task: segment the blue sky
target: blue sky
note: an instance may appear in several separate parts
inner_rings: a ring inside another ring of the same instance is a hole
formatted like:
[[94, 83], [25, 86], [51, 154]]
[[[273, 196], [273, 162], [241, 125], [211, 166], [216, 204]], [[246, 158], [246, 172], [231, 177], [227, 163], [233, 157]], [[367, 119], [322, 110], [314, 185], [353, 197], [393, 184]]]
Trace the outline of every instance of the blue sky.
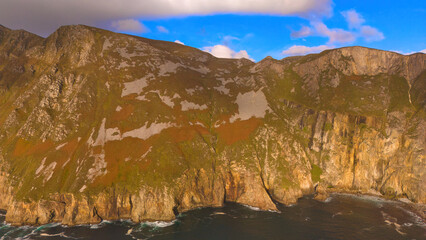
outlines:
[[[96, 1], [84, 0], [38, 0], [38, 5], [31, 6], [24, 0], [3, 0], [0, 4], [0, 24], [13, 28], [21, 28], [46, 36], [55, 30], [59, 25], [72, 24], [85, 24], [149, 38], [171, 41], [178, 40], [186, 45], [201, 49], [220, 57], [244, 57], [258, 61], [269, 55], [277, 59], [293, 55], [301, 55], [337, 47], [358, 45], [386, 50], [398, 51], [403, 54], [422, 51], [426, 52], [426, 1], [416, 0], [369, 0], [346, 1], [342, 0], [236, 0], [175, 0], [105, 0], [101, 6]], [[37, 8], [42, 2], [43, 8]]]
[[[313, 47], [327, 44], [329, 38], [325, 36], [310, 36], [297, 38], [291, 37], [291, 33], [298, 30], [303, 26], [310, 26], [310, 20], [295, 16], [248, 15], [238, 14], [222, 14], [207, 16], [196, 16], [151, 20], [143, 18], [139, 19], [150, 31], [138, 35], [149, 38], [171, 41], [178, 40], [190, 46], [203, 49], [207, 46], [224, 45], [237, 52], [245, 50], [251, 58], [257, 61], [269, 56], [279, 59], [291, 54], [283, 54], [282, 52], [295, 45]], [[371, 39], [367, 40], [359, 36], [355, 41], [328, 44], [332, 47], [352, 46], [357, 45], [386, 50], [398, 51], [402, 53], [409, 53], [426, 50], [426, 1], [383, 1], [379, 0], [335, 1], [333, 5], [333, 16], [325, 17], [320, 20], [330, 29], [336, 28], [351, 31], [348, 26], [348, 23], [341, 12], [353, 10], [365, 20], [364, 24], [375, 28], [383, 34], [383, 38]], [[156, 26], [162, 26], [169, 32], [160, 32]]]

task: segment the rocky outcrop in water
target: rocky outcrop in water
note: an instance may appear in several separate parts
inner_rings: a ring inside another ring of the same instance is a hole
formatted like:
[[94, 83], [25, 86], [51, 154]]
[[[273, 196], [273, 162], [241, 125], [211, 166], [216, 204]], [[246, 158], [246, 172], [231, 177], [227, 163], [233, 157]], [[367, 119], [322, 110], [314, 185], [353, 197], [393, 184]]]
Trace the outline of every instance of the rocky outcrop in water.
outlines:
[[178, 44], [124, 35], [85, 26], [64, 26], [45, 39], [24, 31], [15, 31], [0, 26], [0, 208], [7, 210], [6, 221], [16, 225], [55, 222], [71, 225], [118, 219], [130, 219], [136, 222], [148, 220], [173, 220], [178, 213], [201, 207], [220, 207], [226, 200], [272, 211], [277, 209], [275, 203], [292, 204], [305, 194], [316, 193], [316, 199], [325, 200], [328, 192], [343, 191], [381, 194], [389, 198], [407, 198], [414, 203], [426, 203], [425, 184], [425, 144], [426, 55], [420, 53], [406, 56], [395, 53], [359, 47], [335, 49], [312, 55], [275, 60], [269, 57], [257, 63], [244, 59], [219, 59], [199, 50]]

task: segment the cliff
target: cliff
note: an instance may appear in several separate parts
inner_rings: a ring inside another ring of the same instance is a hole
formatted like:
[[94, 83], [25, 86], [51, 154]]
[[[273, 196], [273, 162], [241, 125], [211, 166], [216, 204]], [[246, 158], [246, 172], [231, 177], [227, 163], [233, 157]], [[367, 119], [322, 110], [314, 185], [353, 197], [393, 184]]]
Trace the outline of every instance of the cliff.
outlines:
[[135, 37], [80, 25], [62, 27], [45, 39], [24, 31], [14, 31], [0, 26], [0, 208], [7, 210], [6, 221], [13, 224], [43, 224], [54, 221], [70, 225], [99, 222], [104, 219], [130, 219], [136, 222], [147, 220], [171, 220], [180, 212], [200, 207], [221, 206], [226, 200], [269, 210], [276, 210], [275, 202], [292, 205], [300, 196], [316, 192], [318, 200], [325, 197], [329, 191], [347, 191], [365, 193], [376, 192], [390, 198], [405, 197], [416, 203], [426, 203], [425, 174], [426, 118], [426, 54], [405, 55], [360, 47], [352, 47], [329, 50], [316, 54], [279, 60], [267, 58], [257, 63], [244, 59], [219, 59], [197, 49], [178, 44]]

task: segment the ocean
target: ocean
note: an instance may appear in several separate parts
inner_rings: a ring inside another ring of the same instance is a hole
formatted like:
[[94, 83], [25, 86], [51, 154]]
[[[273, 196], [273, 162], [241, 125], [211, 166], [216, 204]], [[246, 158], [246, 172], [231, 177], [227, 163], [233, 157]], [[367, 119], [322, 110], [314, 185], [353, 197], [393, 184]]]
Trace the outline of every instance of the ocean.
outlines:
[[180, 214], [174, 222], [146, 222], [137, 224], [126, 220], [118, 221], [107, 221], [94, 225], [85, 225], [69, 227], [58, 224], [51, 224], [35, 227], [31, 226], [13, 227], [4, 223], [5, 212], [0, 212], [0, 239], [115, 239], [186, 240], [218, 240], [235, 239], [249, 240], [266, 239], [270, 240], [279, 239], [373, 239], [377, 240], [406, 239], [426, 239], [426, 221], [407, 209], [405, 203], [387, 200], [376, 197], [345, 194], [334, 194], [325, 202], [319, 202], [308, 196], [299, 199], [298, 203], [292, 206], [286, 206], [278, 204], [279, 212], [258, 211], [258, 209], [233, 203], [227, 203], [221, 208], [202, 208]]

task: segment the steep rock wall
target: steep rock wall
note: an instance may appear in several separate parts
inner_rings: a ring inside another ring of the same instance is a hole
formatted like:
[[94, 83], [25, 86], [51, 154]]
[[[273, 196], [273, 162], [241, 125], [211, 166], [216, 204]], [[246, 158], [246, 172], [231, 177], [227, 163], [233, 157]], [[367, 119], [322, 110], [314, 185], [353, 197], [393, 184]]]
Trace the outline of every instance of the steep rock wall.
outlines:
[[98, 222], [105, 219], [131, 219], [136, 222], [148, 220], [173, 220], [178, 213], [201, 207], [218, 207], [229, 201], [269, 210], [277, 210], [275, 203], [294, 204], [304, 194], [319, 193], [318, 198], [326, 198], [327, 192], [344, 191], [365, 193], [376, 192], [390, 198], [405, 197], [416, 203], [426, 203], [425, 188], [425, 147], [426, 143], [425, 104], [425, 54], [405, 56], [394, 53], [358, 47], [329, 50], [319, 54], [276, 60], [269, 57], [256, 64], [248, 60], [218, 59], [196, 49], [176, 44], [123, 35], [84, 26], [66, 26], [44, 39], [26, 32], [0, 28], [0, 165], [0, 208], [7, 210], [6, 221], [16, 225], [55, 222], [71, 225]]

